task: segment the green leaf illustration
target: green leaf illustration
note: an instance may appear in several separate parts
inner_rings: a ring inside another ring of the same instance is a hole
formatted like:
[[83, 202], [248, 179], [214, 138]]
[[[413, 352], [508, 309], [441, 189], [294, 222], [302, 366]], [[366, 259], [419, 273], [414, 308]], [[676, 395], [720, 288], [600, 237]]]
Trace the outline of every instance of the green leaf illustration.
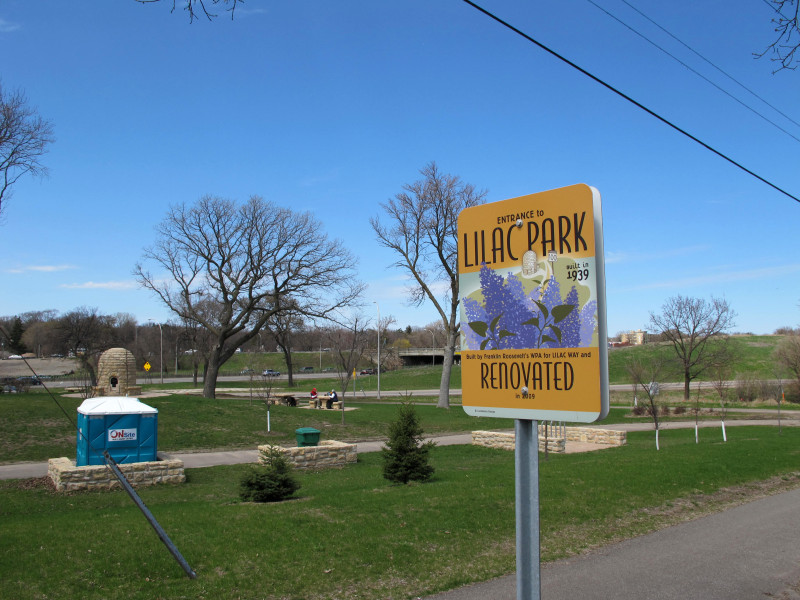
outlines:
[[533, 325], [537, 327], [538, 329], [539, 325], [539, 317], [534, 317], [530, 319], [523, 322], [522, 325]]
[[561, 344], [562, 340], [562, 333], [560, 329], [554, 325], [549, 325], [550, 329], [555, 333], [558, 339], [559, 344]]
[[542, 302], [534, 300], [534, 301], [537, 305], [543, 314], [545, 319], [549, 316], [549, 312], [547, 308]]
[[518, 334], [510, 332], [506, 330], [501, 330], [499, 333], [499, 339], [502, 339], [506, 337], [512, 336], [516, 336]]
[[478, 335], [482, 337], [486, 337], [488, 327], [486, 323], [481, 321], [468, 322], [469, 327], [475, 331]]
[[554, 339], [547, 335], [543, 335], [541, 341], [542, 343], [551, 342], [556, 342], [558, 341]]
[[555, 324], [561, 321], [565, 318], [574, 310], [575, 306], [570, 304], [567, 304], [554, 307], [552, 312]]

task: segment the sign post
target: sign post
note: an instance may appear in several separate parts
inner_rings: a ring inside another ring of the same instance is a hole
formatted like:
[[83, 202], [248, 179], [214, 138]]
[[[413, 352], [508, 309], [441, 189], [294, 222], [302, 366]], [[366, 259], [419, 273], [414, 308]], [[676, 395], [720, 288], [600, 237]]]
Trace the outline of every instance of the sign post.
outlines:
[[587, 423], [603, 418], [608, 412], [608, 373], [605, 286], [600, 195], [596, 189], [582, 184], [465, 209], [458, 218], [458, 253], [461, 324], [462, 404], [468, 415], [515, 418], [515, 461], [517, 557], [517, 599], [535, 600], [540, 598], [539, 498], [538, 481], [538, 420], [550, 420]]

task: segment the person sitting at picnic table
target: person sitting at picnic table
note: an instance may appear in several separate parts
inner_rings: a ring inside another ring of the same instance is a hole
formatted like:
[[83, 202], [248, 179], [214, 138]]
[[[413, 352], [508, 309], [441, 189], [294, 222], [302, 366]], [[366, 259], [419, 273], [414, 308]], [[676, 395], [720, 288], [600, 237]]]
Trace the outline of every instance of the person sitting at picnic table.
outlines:
[[334, 402], [338, 401], [338, 397], [336, 392], [335, 390], [331, 390], [330, 394], [327, 400], [326, 407], [328, 409], [332, 409], [333, 405]]
[[[310, 398], [312, 402], [316, 402], [318, 398], [317, 390], [314, 386], [310, 394]], [[322, 406], [318, 405], [315, 407], [319, 408]]]

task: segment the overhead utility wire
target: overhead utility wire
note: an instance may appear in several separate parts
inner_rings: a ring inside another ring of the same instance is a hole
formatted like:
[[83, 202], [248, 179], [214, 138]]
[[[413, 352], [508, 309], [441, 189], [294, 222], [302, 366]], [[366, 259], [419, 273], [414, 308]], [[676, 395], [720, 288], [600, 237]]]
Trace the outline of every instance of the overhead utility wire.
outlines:
[[634, 33], [668, 56], [739, 104], [767, 122], [799, 143], [800, 139], [729, 92], [659, 45], [600, 5], [592, 0], [586, 0], [591, 4], [604, 13]]
[[[798, 122], [773, 105], [757, 93], [739, 81], [731, 75], [698, 52], [633, 5], [626, 0], [620, 0], [625, 4], [661, 30], [718, 71], [724, 75], [772, 109], [795, 125], [800, 126]], [[770, 6], [767, 0], [763, 0]]]
[[476, 4], [470, 0], [462, 0], [467, 4], [519, 35], [580, 72], [649, 114], [675, 130], [689, 138], [730, 163], [786, 196], [799, 203], [800, 199], [760, 176], [671, 122], [640, 103], [556, 52], [530, 36]]

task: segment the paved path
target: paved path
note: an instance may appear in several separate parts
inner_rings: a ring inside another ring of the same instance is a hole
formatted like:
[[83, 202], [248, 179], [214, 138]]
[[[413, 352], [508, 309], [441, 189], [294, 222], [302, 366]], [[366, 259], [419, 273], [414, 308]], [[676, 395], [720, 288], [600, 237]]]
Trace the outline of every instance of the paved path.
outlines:
[[[183, 460], [185, 468], [196, 468], [257, 462], [259, 452], [255, 450], [242, 450], [187, 453], [175, 453], [159, 452], [159, 457]], [[0, 480], [5, 479], [31, 478], [46, 476], [48, 471], [48, 462], [24, 462], [0, 465]], [[471, 434], [470, 433], [429, 438], [442, 446], [471, 444]], [[357, 442], [357, 453], [378, 452], [385, 442], [375, 441]]]
[[[183, 460], [185, 468], [195, 468], [257, 462], [257, 449], [249, 450], [185, 453], [170, 453], [160, 452], [159, 456]], [[47, 475], [48, 467], [47, 462], [23, 462], [0, 465], [0, 480], [7, 479], [42, 477]], [[471, 433], [430, 438], [439, 445], [471, 444]], [[626, 431], [652, 431], [652, 423], [628, 423], [602, 426], [606, 429]], [[726, 421], [726, 428], [751, 425], [778, 426], [777, 419], [760, 420], [748, 419]], [[380, 441], [357, 442], [357, 452], [362, 453], [379, 451], [384, 442]], [[604, 447], [596, 444], [582, 444], [569, 442], [566, 449], [567, 453], [571, 453], [597, 449]], [[694, 428], [694, 422], [684, 421], [663, 423], [662, 432], [682, 428]], [[720, 421], [702, 421], [698, 424], [702, 428], [720, 428]], [[800, 419], [781, 419], [782, 426], [800, 426]]]
[[[707, 600], [730, 600], [768, 598], [800, 600], [800, 489], [761, 499], [690, 522], [607, 546], [584, 555], [544, 565], [541, 571], [541, 600], [606, 600], [610, 598], [668, 600], [702, 599]], [[516, 576], [512, 575], [432, 596], [425, 600], [516, 600]]]

